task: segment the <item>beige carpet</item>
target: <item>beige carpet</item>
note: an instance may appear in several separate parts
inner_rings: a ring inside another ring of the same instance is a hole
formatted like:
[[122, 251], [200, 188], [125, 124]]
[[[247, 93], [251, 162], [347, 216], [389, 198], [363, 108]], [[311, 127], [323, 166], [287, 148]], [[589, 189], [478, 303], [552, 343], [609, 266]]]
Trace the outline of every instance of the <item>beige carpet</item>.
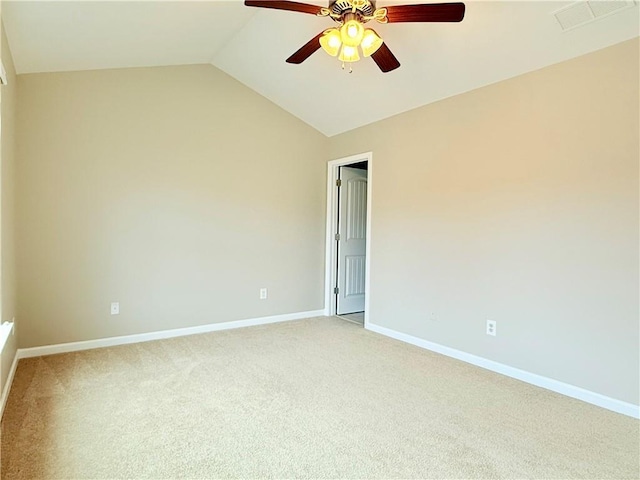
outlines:
[[356, 312], [358, 313], [342, 314], [338, 315], [339, 318], [347, 320], [362, 325], [364, 325], [364, 312]]
[[335, 318], [320, 318], [20, 361], [2, 423], [2, 479], [123, 478], [555, 478], [639, 478], [639, 425], [638, 421], [371, 333], [352, 323]]

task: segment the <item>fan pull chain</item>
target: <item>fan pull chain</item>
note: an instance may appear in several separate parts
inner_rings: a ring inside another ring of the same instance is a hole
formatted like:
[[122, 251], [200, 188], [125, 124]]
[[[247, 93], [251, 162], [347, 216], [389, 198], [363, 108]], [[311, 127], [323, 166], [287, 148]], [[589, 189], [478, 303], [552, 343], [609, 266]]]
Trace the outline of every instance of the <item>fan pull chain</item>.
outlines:
[[[353, 71], [352, 65], [353, 64], [349, 63], [349, 73], [351, 74]], [[342, 65], [342, 69], [345, 70], [345, 62], [343, 62]]]

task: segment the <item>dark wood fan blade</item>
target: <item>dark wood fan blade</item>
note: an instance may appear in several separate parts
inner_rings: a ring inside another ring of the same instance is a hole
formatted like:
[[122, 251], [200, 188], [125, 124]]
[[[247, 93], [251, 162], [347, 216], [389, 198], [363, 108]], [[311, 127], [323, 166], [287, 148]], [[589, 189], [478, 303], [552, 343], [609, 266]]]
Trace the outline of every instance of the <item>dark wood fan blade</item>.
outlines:
[[444, 3], [440, 4], [427, 4], [387, 6], [387, 18], [389, 23], [406, 22], [460, 22], [464, 18], [465, 10], [465, 3]]
[[297, 51], [286, 60], [287, 63], [297, 64], [301, 64], [303, 62], [314, 53], [321, 47], [319, 40], [325, 32], [322, 32], [316, 36], [304, 45]]
[[319, 6], [296, 2], [290, 1], [266, 0], [245, 0], [244, 4], [247, 6], [292, 11], [311, 14], [315, 15], [319, 13], [322, 8]]
[[390, 50], [384, 42], [375, 53], [372, 54], [371, 57], [375, 62], [378, 66], [382, 72], [386, 73], [396, 69], [400, 66], [399, 62], [392, 52]]

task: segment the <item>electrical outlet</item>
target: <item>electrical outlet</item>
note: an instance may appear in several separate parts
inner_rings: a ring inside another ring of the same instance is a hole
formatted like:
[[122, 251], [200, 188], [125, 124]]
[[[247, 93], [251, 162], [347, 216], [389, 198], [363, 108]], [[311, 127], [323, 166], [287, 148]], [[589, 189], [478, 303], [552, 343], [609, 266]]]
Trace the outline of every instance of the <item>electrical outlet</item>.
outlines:
[[486, 323], [486, 333], [487, 335], [496, 336], [497, 330], [497, 322], [492, 320], [487, 320]]
[[268, 294], [267, 292], [267, 288], [261, 288], [259, 294], [259, 298], [262, 300], [267, 299]]
[[118, 315], [119, 313], [119, 302], [112, 302], [111, 305], [111, 310], [110, 308], [111, 315]]

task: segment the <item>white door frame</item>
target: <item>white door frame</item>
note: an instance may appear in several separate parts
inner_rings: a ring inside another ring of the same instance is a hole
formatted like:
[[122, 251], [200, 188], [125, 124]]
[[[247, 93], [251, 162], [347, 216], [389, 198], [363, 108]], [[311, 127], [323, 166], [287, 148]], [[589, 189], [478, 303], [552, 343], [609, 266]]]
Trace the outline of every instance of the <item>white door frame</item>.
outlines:
[[330, 316], [336, 315], [336, 308], [333, 290], [336, 283], [337, 267], [337, 249], [334, 235], [337, 231], [338, 209], [338, 198], [336, 184], [340, 166], [344, 166], [365, 161], [368, 161], [367, 180], [367, 198], [365, 264], [366, 271], [365, 276], [365, 304], [364, 325], [367, 329], [369, 325], [370, 295], [371, 224], [372, 184], [372, 151], [328, 161], [327, 188], [326, 248], [325, 261], [325, 315]]

